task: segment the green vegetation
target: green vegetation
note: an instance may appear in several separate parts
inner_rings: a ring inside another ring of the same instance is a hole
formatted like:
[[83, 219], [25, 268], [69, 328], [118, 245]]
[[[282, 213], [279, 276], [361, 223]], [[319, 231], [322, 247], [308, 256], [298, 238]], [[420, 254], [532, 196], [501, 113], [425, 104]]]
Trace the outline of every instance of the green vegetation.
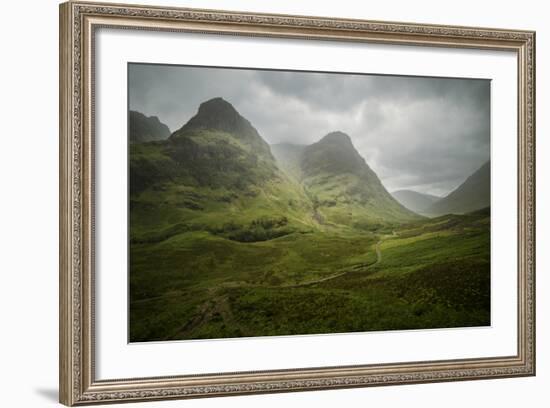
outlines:
[[396, 222], [404, 222], [421, 218], [398, 203], [385, 189], [378, 177], [356, 150], [349, 136], [342, 132], [332, 132], [323, 137], [320, 141], [309, 146], [281, 145], [275, 148], [277, 158], [288, 175], [303, 185], [315, 207], [323, 216], [323, 220], [327, 223], [371, 229], [375, 226], [387, 225]]
[[464, 215], [447, 215], [432, 219], [423, 218], [405, 209], [392, 198], [343, 133], [331, 134], [313, 147], [303, 147], [280, 169], [266, 144], [253, 127], [226, 102], [218, 98], [202, 105], [197, 115], [167, 140], [132, 144], [130, 150], [130, 341], [190, 339], [476, 326], [490, 325], [490, 213], [487, 209]]
[[[131, 246], [131, 340], [136, 341], [342, 332], [476, 326], [490, 324], [490, 274], [488, 212], [462, 216], [448, 216], [403, 226], [386, 235], [370, 233], [323, 232], [295, 233], [267, 241], [250, 243], [236, 242], [205, 232], [185, 232], [155, 244], [135, 244]], [[377, 262], [376, 245], [378, 241], [381, 261]]]
[[129, 138], [131, 143], [138, 143], [159, 140], [166, 140], [170, 135], [170, 129], [164, 124], [155, 116], [148, 117], [139, 112], [133, 111], [129, 111]]

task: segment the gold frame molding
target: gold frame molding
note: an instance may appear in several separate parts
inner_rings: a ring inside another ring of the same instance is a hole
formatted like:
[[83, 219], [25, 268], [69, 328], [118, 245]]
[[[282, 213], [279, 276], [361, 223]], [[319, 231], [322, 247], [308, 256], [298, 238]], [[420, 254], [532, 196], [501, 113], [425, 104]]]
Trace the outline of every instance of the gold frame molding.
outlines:
[[[296, 16], [242, 13], [238, 12], [79, 2], [71, 1], [60, 5], [60, 350], [60, 402], [70, 406], [97, 403], [122, 402], [353, 387], [525, 376], [535, 375], [535, 32], [526, 31]], [[94, 32], [101, 27], [129, 29], [209, 33], [233, 35], [366, 42], [406, 45], [420, 45], [513, 51], [517, 54], [518, 78], [518, 345], [517, 355], [488, 358], [332, 367], [222, 374], [103, 380], [95, 380], [94, 323], [94, 153]]]

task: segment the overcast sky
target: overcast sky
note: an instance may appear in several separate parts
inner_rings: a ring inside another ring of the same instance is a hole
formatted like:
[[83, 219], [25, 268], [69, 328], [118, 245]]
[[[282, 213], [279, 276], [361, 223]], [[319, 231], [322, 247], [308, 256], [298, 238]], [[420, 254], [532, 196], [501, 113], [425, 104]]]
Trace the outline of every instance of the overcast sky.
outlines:
[[184, 125], [196, 112], [200, 103], [219, 95], [228, 101], [253, 124], [265, 140], [271, 144], [286, 142], [300, 144], [314, 143], [331, 131], [339, 130], [349, 134], [356, 148], [380, 178], [388, 190], [408, 189], [445, 196], [490, 158], [490, 81], [482, 80], [338, 74], [250, 70], [159, 65], [131, 64], [129, 68], [129, 109], [140, 111], [148, 116], [155, 115], [173, 131]]

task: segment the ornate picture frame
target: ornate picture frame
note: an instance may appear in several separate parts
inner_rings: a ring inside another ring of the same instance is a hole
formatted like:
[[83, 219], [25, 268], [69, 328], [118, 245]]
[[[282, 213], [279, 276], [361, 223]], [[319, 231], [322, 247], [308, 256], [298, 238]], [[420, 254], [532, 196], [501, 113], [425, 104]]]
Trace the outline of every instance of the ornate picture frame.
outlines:
[[[139, 401], [356, 387], [527, 376], [535, 375], [535, 32], [525, 31], [386, 22], [159, 7], [94, 3], [71, 1], [60, 5], [60, 348], [60, 402], [66, 405]], [[517, 57], [517, 161], [518, 210], [517, 299], [517, 354], [504, 356], [379, 364], [368, 364], [245, 372], [109, 379], [96, 379], [95, 311], [95, 189], [95, 75], [95, 38], [97, 29], [110, 29], [231, 35], [241, 37], [275, 38], [439, 47], [453, 49], [498, 50], [515, 53]]]

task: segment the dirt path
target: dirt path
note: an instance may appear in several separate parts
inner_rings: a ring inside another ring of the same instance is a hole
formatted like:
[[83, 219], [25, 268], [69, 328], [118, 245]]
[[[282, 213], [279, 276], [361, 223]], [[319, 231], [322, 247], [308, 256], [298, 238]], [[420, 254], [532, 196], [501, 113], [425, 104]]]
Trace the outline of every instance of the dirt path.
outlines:
[[[226, 295], [216, 296], [216, 291], [226, 285], [222, 285], [208, 289], [209, 295], [207, 301], [200, 306], [198, 310], [191, 319], [166, 336], [164, 340], [178, 339], [185, 338], [197, 328], [212, 318], [215, 314], [219, 314], [225, 322], [229, 322], [243, 330], [234, 317]], [[382, 262], [382, 253], [381, 246], [384, 241], [390, 238], [398, 235], [394, 230], [391, 234], [381, 236], [375, 245], [376, 261], [369, 264], [365, 263], [357, 264], [342, 272], [336, 274], [311, 281], [294, 284], [277, 286], [273, 286], [273, 288], [292, 288], [305, 287], [333, 280], [350, 273], [355, 272], [364, 272]], [[131, 304], [144, 303], [167, 297], [179, 297], [185, 295], [184, 293], [175, 293], [170, 295], [160, 296], [136, 300]]]
[[[291, 288], [308, 286], [332, 280], [340, 277], [352, 272], [357, 272], [361, 270], [365, 270], [373, 267], [379, 264], [382, 260], [381, 244], [389, 238], [398, 236], [394, 229], [391, 234], [382, 236], [379, 241], [375, 245], [376, 261], [370, 264], [364, 263], [355, 265], [348, 270], [336, 274], [310, 281], [294, 284], [273, 286], [273, 288]], [[130, 302], [132, 304], [146, 303], [160, 299], [164, 299], [172, 297], [178, 297], [185, 296], [185, 293], [176, 293], [174, 294], [157, 296], [149, 298], [140, 299]], [[210, 291], [214, 291], [217, 287], [215, 288], [211, 288]], [[247, 285], [251, 287], [255, 285]], [[221, 285], [222, 287], [226, 285]]]
[[380, 247], [383, 241], [381, 240], [379, 241], [378, 241], [375, 247], [376, 255], [377, 255], [377, 259], [373, 266], [381, 262], [382, 260], [382, 253]]
[[392, 234], [382, 236], [379, 241], [375, 245], [375, 250], [377, 258], [375, 262], [370, 264], [362, 264], [356, 265], [349, 270], [333, 275], [315, 280], [296, 284], [277, 286], [280, 288], [288, 288], [303, 287], [312, 285], [332, 280], [340, 277], [352, 272], [356, 272], [361, 269], [364, 270], [374, 267], [382, 261], [382, 257], [381, 244], [388, 238], [397, 236], [397, 234], [393, 229]]
[[316, 207], [313, 210], [312, 217], [318, 224], [323, 225], [325, 224], [323, 216], [319, 213]]
[[[208, 290], [212, 297], [200, 307], [198, 313], [195, 314], [194, 318], [190, 320], [180, 327], [170, 335], [165, 339], [183, 338], [194, 329], [209, 319], [216, 313], [220, 314], [224, 320], [236, 323], [226, 296], [214, 296], [216, 290], [225, 285], [219, 287], [215, 287]], [[399, 236], [396, 232], [392, 230], [392, 234], [382, 236], [375, 245], [376, 261], [370, 264], [364, 263], [355, 265], [349, 269], [336, 274], [311, 281], [294, 284], [277, 286], [273, 286], [273, 288], [293, 288], [310, 286], [336, 279], [352, 272], [365, 271], [379, 264], [382, 260], [382, 253], [381, 246], [383, 242], [389, 238]], [[179, 297], [185, 295], [183, 292], [174, 294], [141, 299], [131, 302], [133, 304], [140, 303], [144, 303], [167, 297]]]

